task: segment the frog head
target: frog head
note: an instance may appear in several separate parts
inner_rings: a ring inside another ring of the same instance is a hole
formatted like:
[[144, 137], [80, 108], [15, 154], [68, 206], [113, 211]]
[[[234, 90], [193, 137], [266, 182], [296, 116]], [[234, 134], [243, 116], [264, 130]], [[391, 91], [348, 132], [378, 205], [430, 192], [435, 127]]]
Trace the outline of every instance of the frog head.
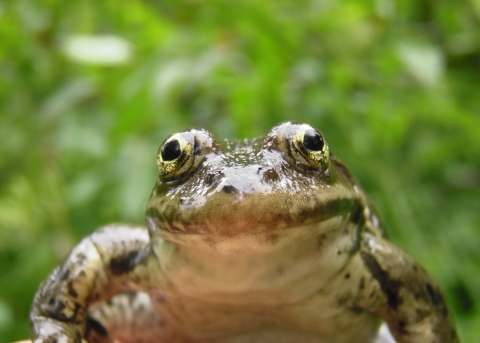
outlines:
[[356, 193], [354, 182], [344, 166], [330, 153], [326, 140], [320, 132], [309, 125], [287, 122], [274, 127], [265, 137], [233, 141], [217, 141], [207, 130], [193, 129], [173, 134], [160, 147], [157, 158], [159, 177], [154, 187], [146, 209], [148, 226], [151, 233], [167, 239], [187, 244], [191, 237], [200, 237], [211, 245], [228, 242], [238, 245], [238, 237], [255, 242], [252, 246], [265, 244], [276, 245], [288, 240], [290, 236], [307, 232], [314, 234], [340, 227], [356, 208]]

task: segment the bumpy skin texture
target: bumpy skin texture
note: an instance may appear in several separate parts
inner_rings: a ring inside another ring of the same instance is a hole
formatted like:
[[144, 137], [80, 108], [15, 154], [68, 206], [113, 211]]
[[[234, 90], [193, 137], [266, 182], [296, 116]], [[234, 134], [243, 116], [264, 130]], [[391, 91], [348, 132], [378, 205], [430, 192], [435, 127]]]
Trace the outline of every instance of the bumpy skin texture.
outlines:
[[31, 330], [34, 343], [81, 342], [82, 337], [91, 342], [222, 342], [227, 343], [256, 342], [298, 342], [361, 343], [376, 342], [377, 331], [382, 319], [386, 322], [398, 343], [458, 343], [453, 322], [439, 286], [415, 261], [386, 240], [379, 220], [360, 189], [341, 162], [329, 154], [326, 142], [318, 132], [307, 125], [284, 123], [272, 129], [264, 139], [220, 143], [205, 130], [191, 130], [171, 136], [161, 147], [158, 160], [160, 175], [147, 205], [147, 228], [112, 225], [97, 230], [75, 247], [63, 265], [53, 271], [40, 287], [35, 297], [31, 313]]

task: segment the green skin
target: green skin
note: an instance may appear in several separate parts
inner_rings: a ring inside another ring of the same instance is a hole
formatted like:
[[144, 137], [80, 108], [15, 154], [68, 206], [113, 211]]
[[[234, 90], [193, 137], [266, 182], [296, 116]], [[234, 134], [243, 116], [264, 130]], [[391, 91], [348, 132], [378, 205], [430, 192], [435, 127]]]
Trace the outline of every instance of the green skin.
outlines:
[[[90, 342], [217, 342], [230, 343], [253, 342], [377, 342], [377, 331], [383, 319], [398, 343], [441, 343], [458, 342], [454, 324], [438, 284], [409, 256], [386, 240], [378, 219], [361, 190], [342, 163], [328, 152], [327, 143], [310, 151], [306, 142], [308, 126], [287, 122], [273, 128], [264, 139], [218, 142], [205, 130], [192, 130], [174, 135], [163, 146], [159, 153], [160, 174], [147, 205], [147, 228], [122, 225], [110, 225], [99, 229], [81, 241], [73, 250], [62, 266], [56, 268], [40, 287], [35, 297], [30, 317], [32, 337], [35, 343], [80, 342], [83, 337]], [[181, 151], [179, 158], [175, 152], [177, 137]]]

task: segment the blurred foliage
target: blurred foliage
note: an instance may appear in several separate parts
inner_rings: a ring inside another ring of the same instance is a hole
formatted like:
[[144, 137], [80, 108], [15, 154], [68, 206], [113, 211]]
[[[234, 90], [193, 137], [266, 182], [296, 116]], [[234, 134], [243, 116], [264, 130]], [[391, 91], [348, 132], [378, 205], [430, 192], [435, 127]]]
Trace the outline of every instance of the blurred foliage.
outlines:
[[158, 146], [170, 133], [193, 126], [206, 127], [219, 138], [262, 135], [279, 122], [292, 119], [314, 125], [324, 133], [333, 152], [349, 166], [383, 214], [391, 239], [427, 267], [445, 288], [457, 320], [462, 342], [480, 342], [480, 97], [480, 2], [476, 0], [371, 0], [181, 1], [4, 0], [0, 4], [0, 341], [5, 343], [28, 336], [28, 310], [37, 285], [82, 237], [102, 224], [118, 221], [143, 222], [143, 208], [156, 177], [155, 155]]

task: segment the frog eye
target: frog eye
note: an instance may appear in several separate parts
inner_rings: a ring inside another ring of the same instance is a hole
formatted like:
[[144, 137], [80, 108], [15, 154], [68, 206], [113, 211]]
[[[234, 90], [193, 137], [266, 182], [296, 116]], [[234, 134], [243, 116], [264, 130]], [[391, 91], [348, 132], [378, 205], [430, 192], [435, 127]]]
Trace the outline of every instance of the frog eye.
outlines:
[[322, 150], [324, 146], [324, 140], [323, 138], [318, 131], [311, 129], [304, 131], [303, 142], [303, 144], [305, 148], [311, 151], [322, 151]]
[[194, 135], [190, 130], [185, 132], [177, 133], [168, 138], [160, 147], [157, 158], [157, 163], [161, 178], [170, 179], [181, 176], [190, 170], [194, 164], [195, 156], [195, 139]]
[[301, 166], [318, 170], [324, 170], [328, 167], [329, 159], [329, 152], [327, 143], [320, 132], [308, 125], [305, 124], [301, 125], [292, 125], [289, 131], [288, 138], [288, 143], [290, 154], [294, 161]]

